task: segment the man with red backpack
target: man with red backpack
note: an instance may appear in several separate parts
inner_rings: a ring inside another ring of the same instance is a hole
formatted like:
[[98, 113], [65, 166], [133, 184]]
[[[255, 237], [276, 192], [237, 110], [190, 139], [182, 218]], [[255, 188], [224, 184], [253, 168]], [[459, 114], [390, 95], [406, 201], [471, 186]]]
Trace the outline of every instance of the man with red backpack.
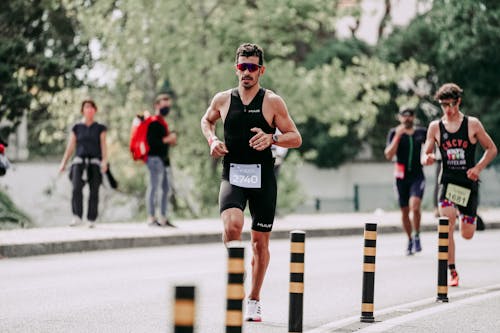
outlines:
[[[169, 147], [175, 145], [177, 141], [177, 137], [175, 132], [169, 130], [165, 117], [169, 114], [172, 100], [169, 94], [159, 94], [156, 98], [154, 103], [155, 115], [150, 116], [146, 113], [136, 120], [140, 123], [133, 125], [131, 136], [130, 149], [134, 160], [142, 160], [146, 163], [149, 173], [149, 184], [146, 201], [148, 212], [149, 226], [161, 226], [176, 227], [168, 220], [167, 201], [167, 197], [169, 189], [168, 174], [168, 169], [170, 165], [169, 156]], [[161, 192], [159, 201], [160, 211], [159, 219], [156, 213], [158, 190]]]

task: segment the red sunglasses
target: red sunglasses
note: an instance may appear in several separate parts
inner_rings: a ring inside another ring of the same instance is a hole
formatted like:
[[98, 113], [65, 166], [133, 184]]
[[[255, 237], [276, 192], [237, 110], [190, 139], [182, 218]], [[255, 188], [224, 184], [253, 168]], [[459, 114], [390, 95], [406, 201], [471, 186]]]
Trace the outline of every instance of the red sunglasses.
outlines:
[[250, 72], [254, 72], [261, 68], [261, 65], [256, 64], [252, 63], [240, 63], [236, 64], [237, 69], [243, 72], [243, 71], [247, 70]]

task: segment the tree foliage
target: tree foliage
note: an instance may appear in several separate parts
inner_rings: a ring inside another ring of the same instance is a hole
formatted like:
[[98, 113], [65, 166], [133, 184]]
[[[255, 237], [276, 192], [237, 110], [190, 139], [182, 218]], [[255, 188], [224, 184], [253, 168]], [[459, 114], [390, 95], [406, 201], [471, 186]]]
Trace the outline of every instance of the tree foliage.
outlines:
[[75, 10], [65, 7], [64, 2], [53, 0], [17, 0], [0, 2], [0, 72], [0, 120], [5, 119], [11, 124], [3, 130], [7, 133], [17, 126], [24, 112], [31, 111], [29, 115], [33, 122], [46, 116], [46, 109], [52, 95], [66, 88], [75, 87], [82, 83], [76, 74], [76, 70], [84, 65], [90, 65], [90, 59], [88, 49], [84, 37], [79, 33]]

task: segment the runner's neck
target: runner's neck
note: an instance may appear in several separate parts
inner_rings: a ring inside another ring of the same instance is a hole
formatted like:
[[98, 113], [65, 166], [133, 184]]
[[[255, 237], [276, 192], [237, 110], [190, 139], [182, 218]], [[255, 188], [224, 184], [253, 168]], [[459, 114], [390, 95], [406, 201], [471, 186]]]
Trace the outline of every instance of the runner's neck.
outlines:
[[246, 105], [250, 104], [255, 97], [258, 93], [260, 89], [260, 84], [257, 84], [252, 87], [248, 89], [245, 88], [240, 85], [238, 88], [238, 93], [239, 91], [240, 98], [243, 104]]

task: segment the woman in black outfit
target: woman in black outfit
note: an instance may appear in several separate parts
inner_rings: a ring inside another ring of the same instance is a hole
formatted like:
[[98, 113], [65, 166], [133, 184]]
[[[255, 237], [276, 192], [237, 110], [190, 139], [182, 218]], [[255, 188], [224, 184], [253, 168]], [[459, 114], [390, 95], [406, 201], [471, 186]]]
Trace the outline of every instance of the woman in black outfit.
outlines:
[[93, 228], [98, 215], [99, 187], [102, 181], [102, 176], [107, 170], [106, 126], [93, 120], [98, 107], [93, 100], [87, 99], [82, 102], [80, 111], [83, 116], [82, 121], [74, 125], [60, 166], [60, 172], [64, 171], [67, 163], [76, 148], [76, 152], [71, 165], [70, 176], [73, 185], [72, 198], [72, 205], [73, 219], [70, 226], [77, 226], [83, 224], [82, 220], [83, 212], [83, 201], [82, 190], [86, 181], [89, 185], [89, 199], [87, 217], [88, 223], [88, 227]]

